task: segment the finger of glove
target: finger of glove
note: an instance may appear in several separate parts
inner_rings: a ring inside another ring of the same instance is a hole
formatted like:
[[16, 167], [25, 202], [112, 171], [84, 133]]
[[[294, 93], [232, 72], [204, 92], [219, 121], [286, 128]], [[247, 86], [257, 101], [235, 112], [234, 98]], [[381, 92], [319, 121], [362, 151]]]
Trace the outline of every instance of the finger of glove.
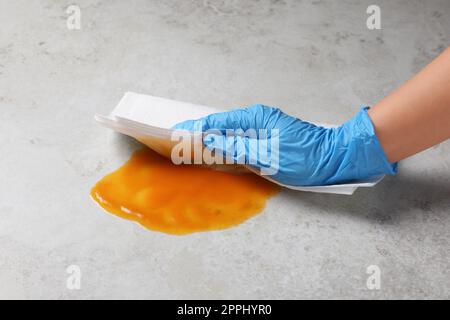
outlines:
[[240, 108], [225, 112], [215, 113], [199, 119], [193, 120], [189, 120], [179, 123], [171, 128], [190, 131], [202, 131], [204, 132], [210, 129], [215, 129], [220, 130], [223, 132], [228, 129], [233, 130], [241, 129], [245, 131], [249, 129], [255, 129], [264, 128], [267, 124], [265, 120], [270, 115], [269, 113], [277, 109], [272, 108], [257, 104], [258, 105], [253, 105], [247, 108]]
[[210, 134], [205, 136], [203, 141], [206, 147], [211, 151], [218, 152], [224, 156], [228, 160], [232, 160], [233, 163], [242, 164], [259, 165], [258, 156], [258, 141], [245, 136], [229, 136]]

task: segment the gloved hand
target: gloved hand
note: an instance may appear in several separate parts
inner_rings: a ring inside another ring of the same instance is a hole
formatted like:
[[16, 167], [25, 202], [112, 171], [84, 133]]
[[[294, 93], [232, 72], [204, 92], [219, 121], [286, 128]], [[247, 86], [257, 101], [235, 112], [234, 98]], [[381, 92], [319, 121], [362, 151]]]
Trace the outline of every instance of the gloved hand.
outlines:
[[[287, 115], [279, 109], [260, 105], [254, 105], [248, 108], [238, 109], [227, 112], [213, 114], [198, 120], [189, 120], [178, 124], [173, 128], [194, 131], [216, 129], [224, 133], [226, 129], [240, 129], [244, 130], [253, 129], [279, 129], [279, 164], [278, 171], [271, 178], [287, 185], [296, 186], [307, 186], [337, 184], [366, 178], [382, 174], [396, 174], [398, 165], [389, 163], [375, 134], [373, 125], [367, 113], [367, 108], [362, 108], [357, 115], [339, 127], [335, 128], [324, 128]], [[248, 153], [253, 147], [252, 138], [244, 136], [230, 137], [219, 135], [210, 134], [205, 137], [203, 142], [208, 149], [214, 149], [235, 160], [245, 158], [246, 163], [249, 163]], [[237, 141], [246, 145], [245, 149], [234, 148], [230, 153], [228, 146], [237, 144]], [[268, 164], [258, 159], [257, 163], [251, 166], [255, 168], [262, 168]]]

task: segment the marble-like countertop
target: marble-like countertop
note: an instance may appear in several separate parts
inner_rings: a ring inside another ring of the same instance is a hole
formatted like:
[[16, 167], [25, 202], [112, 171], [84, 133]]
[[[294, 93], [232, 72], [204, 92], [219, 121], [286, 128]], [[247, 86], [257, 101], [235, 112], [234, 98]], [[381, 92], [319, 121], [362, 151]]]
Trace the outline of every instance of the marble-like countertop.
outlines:
[[[107, 113], [127, 90], [224, 108], [260, 103], [281, 107], [295, 116], [326, 123], [341, 123], [356, 113], [361, 104], [373, 104], [416, 72], [450, 43], [450, 3], [446, 1], [378, 1], [382, 11], [382, 30], [366, 29], [368, 1], [194, 1], [76, 1], [81, 10], [81, 30], [69, 30], [66, 25], [68, 3], [54, 0], [30, 1], [1, 1], [0, 8], [0, 298], [431, 298], [450, 298], [450, 143], [444, 143], [401, 163], [399, 176], [386, 179], [375, 188], [359, 190], [352, 196], [303, 193], [285, 190], [269, 202], [263, 213], [239, 226], [225, 231], [202, 233], [179, 237], [148, 231], [131, 222], [122, 220], [104, 212], [89, 197], [89, 190], [97, 180], [120, 165], [128, 158], [136, 143], [96, 125], [93, 120], [94, 113]], [[366, 285], [367, 267], [377, 265], [381, 274], [381, 290], [370, 290]], [[66, 286], [69, 265], [81, 272], [81, 290], [72, 290]]]

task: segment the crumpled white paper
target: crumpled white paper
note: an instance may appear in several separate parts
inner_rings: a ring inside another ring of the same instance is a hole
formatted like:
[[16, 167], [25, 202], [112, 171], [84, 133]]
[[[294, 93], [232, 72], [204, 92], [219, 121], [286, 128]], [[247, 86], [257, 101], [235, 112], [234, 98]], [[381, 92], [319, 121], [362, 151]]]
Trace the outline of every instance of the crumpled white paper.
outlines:
[[[224, 111], [215, 108], [146, 95], [131, 92], [127, 92], [109, 116], [96, 115], [95, 120], [99, 123], [109, 128], [126, 135], [133, 137], [157, 152], [169, 158], [172, 148], [178, 142], [170, 140], [173, 130], [169, 129], [176, 124], [185, 120], [201, 118], [209, 114]], [[382, 180], [384, 176], [378, 176], [366, 180], [362, 180], [344, 184], [307, 187], [301, 187], [285, 185], [273, 180], [268, 176], [261, 175], [266, 179], [284, 187], [291, 189], [303, 191], [326, 193], [343, 194], [351, 195], [359, 187], [372, 187]], [[259, 173], [246, 167], [256, 174]], [[329, 125], [319, 124], [323, 126], [331, 126]]]

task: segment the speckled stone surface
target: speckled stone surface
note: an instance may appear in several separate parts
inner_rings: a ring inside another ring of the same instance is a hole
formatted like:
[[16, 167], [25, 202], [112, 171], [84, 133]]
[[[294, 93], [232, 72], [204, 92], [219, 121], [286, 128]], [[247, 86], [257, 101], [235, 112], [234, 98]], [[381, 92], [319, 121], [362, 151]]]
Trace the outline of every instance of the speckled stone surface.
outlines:
[[[444, 143], [401, 163], [399, 176], [386, 179], [375, 188], [361, 189], [353, 196], [326, 195], [284, 191], [270, 201], [262, 214], [233, 229], [178, 237], [152, 232], [103, 212], [89, 197], [90, 188], [97, 180], [123, 163], [138, 144], [94, 124], [94, 113], [108, 113], [127, 90], [223, 108], [259, 103], [277, 106], [296, 116], [317, 122], [341, 123], [356, 113], [361, 104], [373, 104], [420, 69], [450, 43], [450, 1], [376, 1], [381, 8], [382, 30], [367, 30], [366, 9], [373, 1], [296, 1], [292, 0], [252, 1], [189, 0], [177, 1], [24, 1], [0, 1], [0, 298], [202, 298], [450, 298], [450, 143]], [[68, 30], [66, 7], [75, 3], [81, 7], [81, 30]], [[78, 265], [82, 273], [80, 290], [68, 290], [66, 267]], [[381, 270], [380, 290], [368, 290], [366, 268], [376, 264]]]

